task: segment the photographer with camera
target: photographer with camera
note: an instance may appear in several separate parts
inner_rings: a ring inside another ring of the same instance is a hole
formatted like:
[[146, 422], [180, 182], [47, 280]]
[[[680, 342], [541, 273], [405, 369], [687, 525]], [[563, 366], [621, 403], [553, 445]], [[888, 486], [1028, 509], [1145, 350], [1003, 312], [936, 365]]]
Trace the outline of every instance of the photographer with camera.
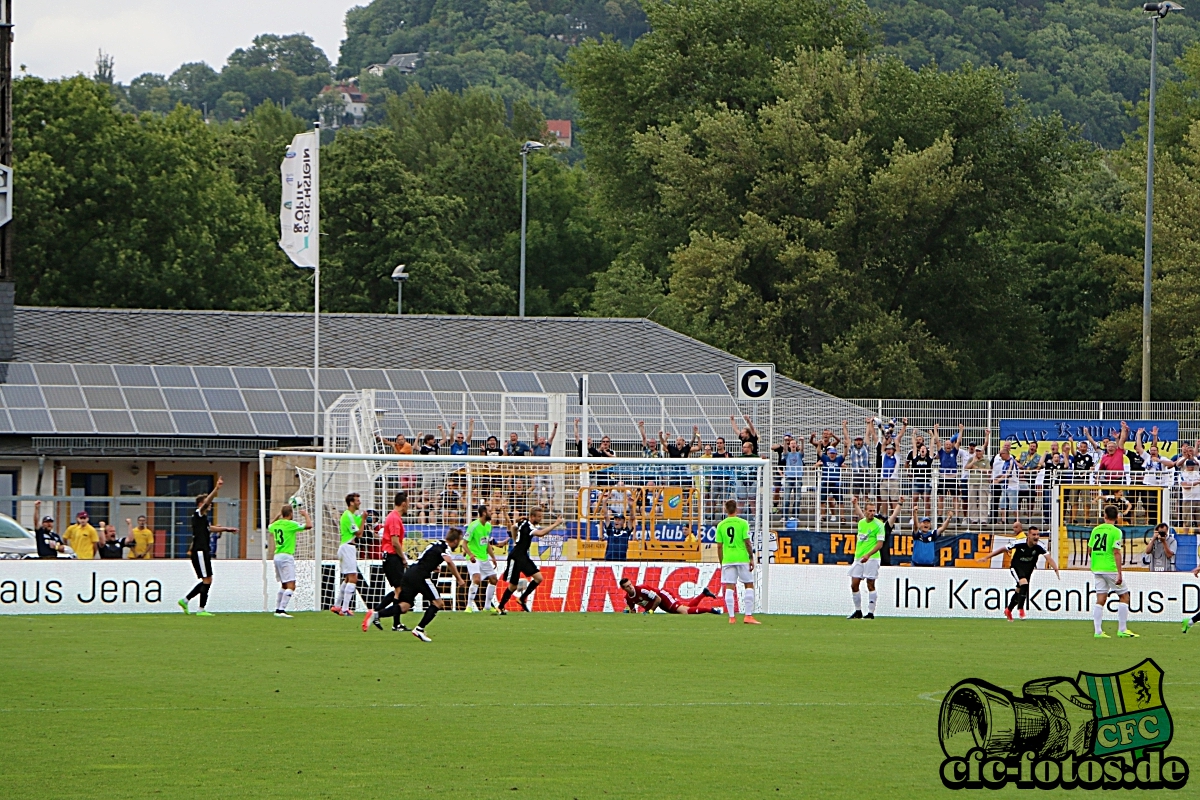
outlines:
[[1176, 537], [1166, 523], [1160, 523], [1155, 527], [1153, 535], [1148, 542], [1144, 550], [1143, 563], [1148, 564], [1151, 572], [1175, 572], [1175, 556], [1177, 549]]

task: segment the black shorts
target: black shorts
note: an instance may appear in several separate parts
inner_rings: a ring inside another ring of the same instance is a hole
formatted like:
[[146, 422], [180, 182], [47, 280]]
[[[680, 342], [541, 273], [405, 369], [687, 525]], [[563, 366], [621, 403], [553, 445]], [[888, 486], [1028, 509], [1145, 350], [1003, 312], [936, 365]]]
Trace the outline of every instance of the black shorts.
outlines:
[[440, 599], [440, 595], [433, 581], [429, 579], [406, 575], [400, 586], [399, 602], [412, 605], [418, 596], [424, 596], [429, 603]]
[[201, 579], [212, 577], [211, 555], [207, 548], [203, 550], [193, 550], [190, 557], [196, 576]]
[[1031, 582], [1034, 570], [1030, 570], [1027, 572], [1019, 572], [1015, 569], [1010, 571], [1016, 580], [1018, 585], [1022, 579]]
[[384, 558], [382, 564], [383, 570], [389, 585], [394, 588], [400, 586], [403, 581], [405, 569], [404, 565], [400, 557], [393, 553], [384, 553]]
[[521, 576], [532, 577], [540, 571], [537, 566], [528, 555], [514, 557], [510, 556], [506, 562], [505, 575], [505, 579], [507, 583], [514, 584], [519, 580]]

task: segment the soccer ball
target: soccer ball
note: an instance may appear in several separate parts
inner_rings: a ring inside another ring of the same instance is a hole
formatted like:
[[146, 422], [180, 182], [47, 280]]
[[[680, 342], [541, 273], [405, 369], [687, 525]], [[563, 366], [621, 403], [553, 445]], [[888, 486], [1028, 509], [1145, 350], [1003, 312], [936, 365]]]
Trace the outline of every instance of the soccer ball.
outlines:
[[518, 582], [517, 587], [517, 593], [519, 594], [524, 592], [528, 586], [528, 580], [522, 577]]
[[304, 507], [304, 502], [302, 498], [297, 495], [290, 498], [289, 503], [293, 510], [298, 510]]

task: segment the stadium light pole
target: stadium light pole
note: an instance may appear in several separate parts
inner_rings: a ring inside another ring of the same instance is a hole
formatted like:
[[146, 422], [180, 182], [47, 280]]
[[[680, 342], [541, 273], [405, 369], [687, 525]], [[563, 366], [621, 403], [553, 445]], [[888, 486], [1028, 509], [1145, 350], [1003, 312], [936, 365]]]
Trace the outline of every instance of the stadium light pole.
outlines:
[[390, 278], [396, 283], [398, 291], [397, 300], [397, 315], [402, 315], [402, 288], [404, 283], [410, 276], [405, 270], [405, 264], [399, 264], [393, 271]]
[[526, 272], [526, 204], [527, 182], [527, 157], [529, 153], [544, 148], [545, 144], [535, 141], [526, 141], [522, 146], [520, 152], [522, 159], [521, 225], [520, 248], [519, 312], [519, 317], [525, 317]]
[[1151, 2], [1143, 4], [1143, 11], [1151, 15], [1150, 79], [1147, 146], [1146, 195], [1144, 230], [1143, 307], [1142, 322], [1142, 365], [1141, 396], [1143, 417], [1148, 416], [1151, 399], [1151, 334], [1152, 258], [1154, 151], [1156, 85], [1156, 51], [1158, 22], [1172, 11], [1183, 11], [1183, 6], [1169, 2]]

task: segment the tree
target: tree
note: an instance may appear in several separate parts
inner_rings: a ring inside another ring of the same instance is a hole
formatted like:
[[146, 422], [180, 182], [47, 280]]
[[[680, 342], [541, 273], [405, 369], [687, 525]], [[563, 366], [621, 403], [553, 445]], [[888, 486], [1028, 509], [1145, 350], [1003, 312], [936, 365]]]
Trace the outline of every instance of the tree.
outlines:
[[496, 273], [480, 270], [477, 257], [455, 245], [447, 232], [466, 210], [459, 199], [429, 194], [396, 154], [396, 135], [387, 129], [342, 132], [333, 145], [323, 151], [323, 232], [328, 237], [323, 254], [323, 277], [330, 310], [384, 312], [395, 291], [390, 275], [397, 262], [406, 264], [412, 277], [405, 289], [410, 310], [425, 313], [495, 313], [503, 311], [511, 301], [512, 292], [501, 284]]
[[179, 108], [164, 116], [137, 117], [114, 109], [108, 87], [80, 76], [57, 82], [25, 77], [14, 82], [14, 120], [15, 222], [22, 234], [15, 239], [18, 302], [42, 305], [237, 309], [292, 308], [304, 301], [300, 283], [275, 244], [274, 222], [256, 198], [239, 186], [230, 170], [224, 166], [218, 136], [195, 111]]
[[299, 77], [319, 76], [327, 80], [331, 73], [331, 65], [327, 57], [310, 36], [303, 34], [295, 34], [284, 36], [264, 33], [254, 37], [252, 48], [237, 48], [228, 58], [228, 65], [247, 68], [264, 67], [273, 71], [286, 70]]

